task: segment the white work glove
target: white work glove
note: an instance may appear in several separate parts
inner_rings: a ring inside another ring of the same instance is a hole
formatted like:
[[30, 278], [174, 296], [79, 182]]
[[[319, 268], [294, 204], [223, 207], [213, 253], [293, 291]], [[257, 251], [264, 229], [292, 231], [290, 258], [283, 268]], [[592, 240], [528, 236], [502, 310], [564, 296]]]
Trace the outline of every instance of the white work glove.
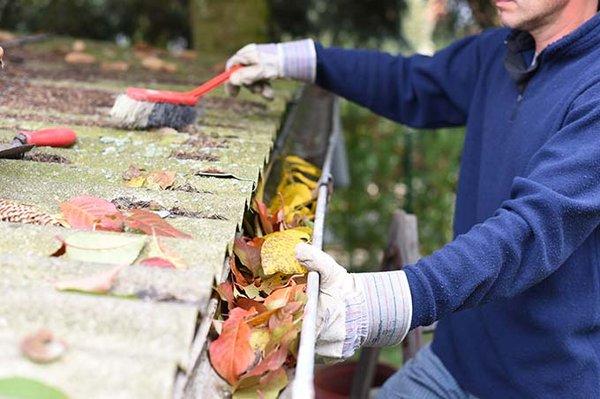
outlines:
[[226, 86], [227, 92], [233, 96], [237, 95], [241, 86], [245, 86], [254, 93], [259, 93], [267, 99], [273, 99], [273, 92], [269, 82], [274, 79], [281, 78], [287, 78], [307, 82], [314, 82], [316, 75], [316, 53], [314, 42], [310, 39], [274, 44], [249, 44], [241, 49], [227, 61], [227, 69], [239, 64], [246, 66], [232, 74]]
[[301, 243], [296, 246], [296, 256], [299, 262], [310, 271], [317, 271], [320, 275], [320, 293], [318, 302], [317, 335], [316, 351], [317, 355], [327, 361], [341, 360], [352, 356], [359, 347], [366, 346], [388, 346], [400, 343], [409, 331], [412, 317], [412, 300], [407, 278], [403, 271], [368, 273], [349, 273], [330, 256], [309, 244]]

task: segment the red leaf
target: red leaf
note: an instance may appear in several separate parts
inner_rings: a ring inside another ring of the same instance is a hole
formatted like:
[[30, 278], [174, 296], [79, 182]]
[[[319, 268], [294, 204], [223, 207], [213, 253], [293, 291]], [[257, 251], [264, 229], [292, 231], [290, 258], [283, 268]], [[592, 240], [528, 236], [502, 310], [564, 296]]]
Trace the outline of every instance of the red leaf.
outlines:
[[79, 196], [61, 204], [60, 207], [62, 214], [71, 227], [76, 229], [91, 230], [95, 230], [122, 231], [123, 227], [122, 215], [118, 210], [115, 205], [110, 202], [103, 199], [89, 196]]
[[146, 234], [151, 235], [156, 235], [179, 238], [192, 238], [191, 236], [176, 229], [170, 224], [154, 213], [143, 209], [132, 209], [130, 212], [128, 217], [124, 220], [126, 226], [132, 229], [141, 231]]
[[228, 309], [232, 309], [233, 308], [235, 304], [235, 300], [233, 292], [233, 286], [231, 282], [229, 281], [225, 281], [217, 286], [216, 290], [219, 295], [221, 299], [227, 301], [228, 305]]
[[295, 292], [295, 287], [286, 287], [274, 291], [268, 296], [264, 302], [264, 304], [268, 309], [273, 310], [285, 307], [292, 298], [292, 294]]
[[254, 367], [247, 372], [244, 376], [259, 376], [269, 371], [273, 371], [281, 368], [287, 359], [288, 347], [283, 345], [268, 355]]
[[267, 207], [265, 203], [257, 201], [256, 206], [261, 226], [264, 234], [268, 234], [273, 233], [273, 227], [270, 215]]
[[243, 319], [256, 313], [239, 308], [235, 308], [231, 310], [228, 318], [223, 325], [222, 332], [218, 339], [211, 343], [209, 348], [210, 360], [217, 373], [233, 386], [237, 383], [240, 375], [244, 373], [255, 361], [255, 354], [250, 344], [251, 329]]
[[139, 265], [151, 267], [168, 268], [176, 268], [175, 265], [168, 260], [163, 258], [157, 257], [150, 257], [152, 258], [147, 258], [141, 261]]
[[263, 304], [255, 300], [241, 296], [236, 299], [237, 306], [238, 306], [246, 310], [249, 310], [253, 308], [259, 313], [267, 312], [268, 310]]
[[234, 277], [234, 281], [238, 284], [242, 286], [246, 286], [251, 283], [252, 283], [252, 280], [249, 281], [241, 272], [238, 267], [234, 257], [233, 256], [229, 258], [229, 263], [231, 271]]
[[239, 258], [241, 263], [251, 271], [256, 276], [257, 276], [261, 267], [261, 247], [264, 240], [255, 238], [254, 240], [248, 241], [242, 237], [243, 238], [236, 238], [234, 244], [234, 253]]
[[295, 314], [295, 313], [301, 309], [304, 304], [301, 302], [296, 301], [294, 302], [290, 302], [284, 307], [280, 310], [281, 313], [286, 316]]
[[262, 202], [255, 202], [259, 218], [260, 224], [265, 235], [281, 230], [282, 225], [284, 218], [284, 208], [279, 209], [276, 213], [272, 215], [269, 210], [267, 206]]

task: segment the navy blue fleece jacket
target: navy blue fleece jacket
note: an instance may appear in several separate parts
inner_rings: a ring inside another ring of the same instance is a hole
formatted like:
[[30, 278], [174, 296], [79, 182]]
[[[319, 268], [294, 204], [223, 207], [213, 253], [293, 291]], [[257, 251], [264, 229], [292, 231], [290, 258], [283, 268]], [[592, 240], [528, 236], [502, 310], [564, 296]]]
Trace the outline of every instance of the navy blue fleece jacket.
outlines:
[[432, 56], [400, 57], [369, 51], [346, 50], [317, 46], [317, 84], [389, 118], [419, 129], [466, 125], [466, 135], [462, 157], [456, 207], [454, 241], [406, 269], [413, 300], [413, 327], [440, 320], [432, 348], [464, 389], [482, 398], [600, 398], [600, 167], [600, 16], [596, 16], [576, 31], [545, 49], [539, 56], [536, 67], [529, 67], [534, 43], [530, 35], [498, 28], [460, 41]]

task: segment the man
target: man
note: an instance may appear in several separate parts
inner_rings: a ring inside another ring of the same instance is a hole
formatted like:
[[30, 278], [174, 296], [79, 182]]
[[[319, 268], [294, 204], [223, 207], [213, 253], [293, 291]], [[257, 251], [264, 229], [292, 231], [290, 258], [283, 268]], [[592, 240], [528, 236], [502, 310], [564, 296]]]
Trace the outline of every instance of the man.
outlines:
[[434, 341], [385, 384], [380, 395], [384, 398], [600, 398], [600, 157], [600, 18], [597, 0], [495, 0], [505, 29], [495, 29], [457, 42], [433, 56], [393, 57], [382, 53], [325, 48], [309, 40], [275, 45], [246, 46], [229, 61], [248, 65], [231, 77], [232, 88], [246, 85], [269, 96], [268, 79], [287, 77], [315, 83], [384, 116], [419, 129], [463, 125], [467, 127], [456, 205], [454, 241], [401, 272], [349, 274], [329, 256], [305, 244], [297, 247], [297, 259], [322, 276], [318, 352], [325, 357], [346, 358], [365, 345], [392, 345], [401, 341], [409, 329], [439, 321]]

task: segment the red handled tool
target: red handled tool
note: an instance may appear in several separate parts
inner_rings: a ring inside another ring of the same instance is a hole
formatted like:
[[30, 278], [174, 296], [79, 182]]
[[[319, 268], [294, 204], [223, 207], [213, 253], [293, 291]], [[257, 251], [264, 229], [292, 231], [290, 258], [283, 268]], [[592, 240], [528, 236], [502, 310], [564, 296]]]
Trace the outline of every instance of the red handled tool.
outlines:
[[61, 127], [55, 128], [48, 128], [35, 131], [22, 131], [18, 133], [10, 144], [0, 146], [0, 158], [17, 159], [22, 158], [24, 154], [30, 150], [35, 146], [68, 147], [74, 144], [77, 140], [76, 133], [70, 129]]
[[22, 144], [31, 144], [37, 146], [64, 147], [70, 147], [76, 142], [77, 138], [76, 134], [73, 130], [63, 127], [58, 127], [54, 128], [48, 128], [35, 131], [21, 131], [12, 142], [18, 141]]
[[154, 103], [168, 103], [178, 105], [194, 106], [198, 102], [199, 98], [215, 89], [228, 80], [230, 75], [242, 67], [241, 65], [236, 65], [231, 68], [214, 77], [208, 81], [194, 89], [188, 92], [156, 90], [131, 87], [127, 88], [126, 93], [129, 98], [139, 101]]
[[111, 111], [111, 116], [121, 127], [143, 129], [167, 126], [178, 129], [195, 122], [196, 116], [196, 111], [195, 107], [199, 99], [224, 83], [230, 78], [231, 74], [243, 67], [242, 65], [234, 65], [234, 66], [194, 89], [186, 92], [174, 91], [165, 91], [131, 87], [127, 89], [125, 94], [118, 97]]

